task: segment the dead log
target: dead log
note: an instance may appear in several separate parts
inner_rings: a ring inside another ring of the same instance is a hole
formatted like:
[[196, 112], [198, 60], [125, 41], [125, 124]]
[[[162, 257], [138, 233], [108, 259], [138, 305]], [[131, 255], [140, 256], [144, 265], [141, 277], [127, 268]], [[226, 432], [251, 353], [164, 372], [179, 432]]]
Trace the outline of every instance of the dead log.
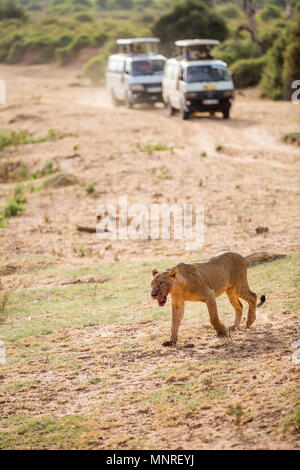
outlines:
[[89, 227], [81, 226], [77, 226], [77, 231], [81, 232], [92, 233], [106, 233], [110, 232], [107, 228], [103, 229], [96, 230], [96, 227]]

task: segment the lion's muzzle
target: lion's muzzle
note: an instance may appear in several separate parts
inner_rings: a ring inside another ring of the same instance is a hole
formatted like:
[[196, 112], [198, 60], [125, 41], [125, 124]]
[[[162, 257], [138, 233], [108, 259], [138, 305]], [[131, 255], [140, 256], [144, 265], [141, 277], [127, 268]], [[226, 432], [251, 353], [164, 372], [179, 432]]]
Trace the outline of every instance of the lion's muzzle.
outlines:
[[152, 299], [157, 301], [159, 306], [164, 306], [167, 300], [167, 296], [160, 296], [156, 291], [152, 291], [151, 295]]

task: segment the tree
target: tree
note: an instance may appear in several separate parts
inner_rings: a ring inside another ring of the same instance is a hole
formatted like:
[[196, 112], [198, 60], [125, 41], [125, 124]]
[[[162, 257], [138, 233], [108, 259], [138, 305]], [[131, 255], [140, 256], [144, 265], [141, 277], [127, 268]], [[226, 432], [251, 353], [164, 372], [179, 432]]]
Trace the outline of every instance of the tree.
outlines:
[[300, 4], [295, 11], [295, 16], [290, 26], [290, 32], [288, 44], [284, 54], [283, 79], [283, 96], [288, 99], [289, 99], [291, 95], [294, 90], [293, 90], [291, 85], [294, 80], [300, 79]]
[[0, 1], [0, 20], [7, 19], [12, 19], [10, 18], [19, 19], [25, 21], [27, 20], [27, 16], [24, 10], [21, 5], [17, 4], [15, 0], [2, 1], [4, 0]]
[[253, 42], [257, 43], [257, 28], [255, 16], [256, 15], [256, 11], [253, 6], [252, 1], [253, 0], [243, 0], [243, 8], [247, 21], [248, 25], [241, 25], [237, 28], [236, 32], [236, 36], [238, 37], [238, 33], [243, 30], [244, 30], [248, 31], [250, 35]]
[[300, 75], [300, 4], [295, 11], [288, 28], [284, 29], [267, 53], [267, 62], [263, 72], [262, 79], [259, 85], [263, 96], [267, 96], [273, 99], [279, 99], [284, 98], [289, 99], [293, 91], [291, 86], [293, 81], [299, 79]]
[[177, 39], [199, 38], [204, 38], [217, 39], [221, 41], [227, 37], [228, 33], [227, 27], [225, 21], [215, 12], [208, 8], [204, 2], [200, 0], [186, 0], [175, 5], [171, 12], [161, 17], [154, 25], [153, 30], [153, 34], [161, 39], [162, 43], [169, 46]]

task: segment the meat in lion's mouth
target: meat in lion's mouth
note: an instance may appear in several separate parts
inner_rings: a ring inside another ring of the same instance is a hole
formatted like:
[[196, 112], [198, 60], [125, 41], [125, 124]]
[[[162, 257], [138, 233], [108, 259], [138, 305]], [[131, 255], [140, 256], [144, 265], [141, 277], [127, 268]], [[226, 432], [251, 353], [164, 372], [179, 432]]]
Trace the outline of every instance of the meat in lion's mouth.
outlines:
[[164, 306], [167, 300], [167, 297], [161, 297], [163, 298], [159, 298], [155, 299], [158, 301], [159, 306]]

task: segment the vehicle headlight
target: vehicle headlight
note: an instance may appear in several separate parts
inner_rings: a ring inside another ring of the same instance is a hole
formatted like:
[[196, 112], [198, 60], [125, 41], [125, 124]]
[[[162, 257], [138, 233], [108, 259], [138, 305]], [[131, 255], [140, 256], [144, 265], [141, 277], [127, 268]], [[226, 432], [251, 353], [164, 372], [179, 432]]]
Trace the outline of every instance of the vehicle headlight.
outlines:
[[137, 84], [135, 85], [131, 85], [131, 87], [130, 87], [132, 91], [142, 91], [144, 90], [144, 86], [142, 85]]

